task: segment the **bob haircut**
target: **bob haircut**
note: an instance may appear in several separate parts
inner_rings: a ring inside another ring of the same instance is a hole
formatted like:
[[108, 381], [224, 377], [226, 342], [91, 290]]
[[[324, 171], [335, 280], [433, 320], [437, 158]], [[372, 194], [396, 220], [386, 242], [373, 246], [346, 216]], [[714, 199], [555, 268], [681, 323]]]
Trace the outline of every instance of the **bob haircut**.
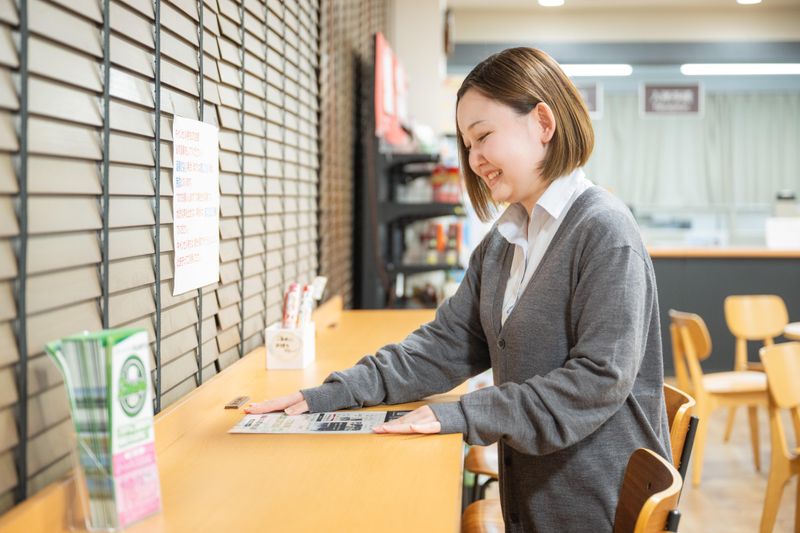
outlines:
[[[539, 170], [544, 181], [549, 183], [583, 165], [588, 161], [594, 146], [594, 132], [587, 108], [578, 90], [556, 62], [547, 54], [535, 48], [520, 47], [507, 49], [491, 56], [481, 62], [467, 75], [457, 93], [457, 105], [468, 90], [476, 90], [486, 97], [504, 104], [522, 115], [531, 112], [539, 102], [544, 102], [552, 109], [556, 124], [555, 131]], [[489, 189], [482, 179], [471, 170], [469, 163], [469, 154], [465, 146], [462, 135], [456, 123], [458, 151], [469, 197], [478, 217], [484, 221], [490, 221], [496, 206]]]

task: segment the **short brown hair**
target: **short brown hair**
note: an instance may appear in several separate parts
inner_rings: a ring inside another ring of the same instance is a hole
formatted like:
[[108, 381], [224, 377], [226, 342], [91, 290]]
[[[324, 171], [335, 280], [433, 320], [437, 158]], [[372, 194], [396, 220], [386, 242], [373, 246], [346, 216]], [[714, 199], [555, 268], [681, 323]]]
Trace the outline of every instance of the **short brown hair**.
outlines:
[[[527, 114], [543, 101], [552, 109], [556, 122], [556, 128], [548, 150], [540, 168], [542, 179], [549, 183], [587, 163], [594, 146], [594, 132], [587, 108], [578, 90], [556, 61], [543, 51], [533, 48], [519, 47], [504, 50], [485, 59], [472, 70], [464, 80], [457, 94], [457, 104], [468, 90], [475, 89], [488, 98], [505, 104], [520, 114]], [[481, 220], [488, 221], [492, 216], [492, 209], [495, 205], [488, 188], [481, 178], [474, 173], [469, 165], [469, 156], [460, 131], [456, 123], [458, 149], [468, 194], [477, 214]]]

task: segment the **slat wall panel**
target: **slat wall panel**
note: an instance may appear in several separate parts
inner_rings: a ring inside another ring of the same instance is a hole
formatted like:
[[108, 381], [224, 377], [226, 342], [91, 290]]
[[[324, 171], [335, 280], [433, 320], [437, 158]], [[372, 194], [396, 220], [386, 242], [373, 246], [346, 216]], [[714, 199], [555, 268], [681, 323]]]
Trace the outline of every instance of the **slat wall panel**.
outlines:
[[243, 218], [241, 206], [241, 198], [243, 194], [242, 141], [244, 121], [243, 111], [244, 67], [244, 55], [242, 51], [242, 10], [240, 5], [230, 0], [221, 0], [208, 14], [217, 33], [209, 38], [217, 43], [213, 50], [219, 50], [218, 57], [206, 57], [212, 72], [219, 72], [219, 80], [215, 85], [220, 102], [210, 104], [218, 118], [220, 133], [220, 170], [221, 192], [220, 219], [220, 283], [215, 295], [218, 308], [216, 316], [217, 349], [220, 354], [220, 366], [223, 368], [237, 359], [244, 353], [241, 344], [241, 295], [243, 260]]
[[[158, 118], [155, 100], [155, 11], [144, 2], [134, 4], [117, 0], [111, 0], [109, 5], [110, 27], [109, 43], [110, 75], [108, 120], [110, 133], [108, 183], [109, 205], [108, 268], [108, 327], [144, 327], [151, 340], [151, 352], [155, 355], [156, 343], [155, 314], [157, 310], [155, 288], [160, 277], [154, 263], [157, 233], [154, 207], [157, 197], [161, 195], [161, 214], [165, 213], [164, 197], [171, 197], [171, 190], [163, 176], [160, 191], [155, 185], [156, 122]], [[165, 237], [163, 228], [157, 234], [161, 236], [162, 270], [164, 266]], [[162, 91], [162, 108], [169, 102]], [[155, 369], [155, 360], [151, 357], [151, 366]], [[162, 155], [161, 166], [166, 166]]]
[[[330, 277], [330, 292], [349, 296], [352, 205], [352, 160], [354, 101], [352, 53], [370, 54], [371, 32], [384, 27], [385, 1], [347, 0], [335, 6], [315, 0], [165, 0], [160, 3], [160, 33], [156, 36], [155, 4], [149, 0], [110, 0], [107, 14], [102, 1], [28, 0], [29, 25], [27, 94], [29, 103], [27, 172], [28, 216], [25, 315], [22, 319], [27, 335], [27, 431], [21, 436], [15, 420], [18, 385], [13, 368], [19, 357], [15, 326], [18, 267], [20, 230], [16, 210], [19, 185], [20, 62], [19, 0], [0, 0], [0, 348], [0, 513], [13, 504], [19, 479], [25, 479], [30, 495], [70, 469], [71, 424], [60, 373], [43, 353], [44, 343], [76, 331], [125, 326], [147, 329], [160, 356], [160, 408], [167, 406], [262, 342], [264, 326], [280, 319], [283, 288], [291, 281], [308, 282], [318, 271]], [[173, 298], [172, 179], [172, 122], [175, 115], [204, 120], [220, 127], [220, 282]], [[24, 466], [15, 465], [15, 452], [21, 445], [29, 452]], [[108, 49], [104, 49], [104, 17], [109, 19]], [[109, 60], [108, 85], [104, 84], [106, 54]], [[160, 88], [156, 80], [156, 60], [160, 68]]]
[[19, 226], [14, 207], [14, 203], [19, 192], [18, 180], [12, 157], [20, 148], [13, 123], [19, 118], [19, 100], [18, 89], [12, 77], [19, 71], [19, 51], [15, 43], [19, 22], [16, 7], [10, 2], [4, 2], [0, 11], [0, 286], [4, 287], [0, 307], [0, 373], [9, 389], [0, 394], [3, 399], [0, 403], [0, 514], [14, 504], [14, 490], [18, 484], [18, 477], [15, 465], [15, 451], [20, 439], [13, 409], [17, 400], [17, 386], [13, 379], [8, 378], [14, 375], [15, 365], [19, 358], [13, 323], [17, 317], [17, 305], [11, 288], [17, 275], [17, 256], [14, 250], [18, 242]]
[[[102, 159], [102, 85], [98, 74], [102, 72], [102, 18], [98, 19], [96, 8], [81, 4], [66, 6], [43, 0], [28, 0], [30, 37], [29, 42], [28, 112], [28, 246], [26, 314], [28, 337], [27, 402], [26, 471], [28, 495], [64, 475], [73, 441], [62, 377], [43, 350], [45, 343], [55, 338], [101, 325], [98, 301], [101, 291], [99, 232], [102, 228], [100, 163]], [[54, 58], [48, 55], [53, 50], [57, 51]]]
[[266, 324], [265, 305], [265, 284], [266, 266], [265, 259], [266, 177], [266, 110], [265, 106], [266, 90], [266, 25], [267, 11], [263, 2], [245, 0], [242, 9], [243, 67], [243, 87], [242, 96], [244, 128], [241, 134], [243, 170], [242, 188], [243, 244], [244, 267], [241, 285], [242, 343], [244, 354], [263, 343], [263, 331]]
[[[200, 119], [200, 41], [199, 37], [200, 5], [196, 2], [165, 2], [161, 6], [161, 152], [161, 193], [162, 205], [160, 280], [161, 308], [161, 344], [160, 348], [162, 409], [180, 397], [173, 390], [188, 379], [190, 387], [180, 388], [183, 395], [196, 387], [198, 338], [197, 333], [200, 318], [198, 314], [197, 291], [192, 291], [172, 297], [173, 260], [172, 225], [172, 206], [163, 202], [172, 198], [172, 124], [175, 115], [195, 119]], [[165, 222], [167, 215], [170, 222]], [[213, 119], [207, 122], [215, 123]]]

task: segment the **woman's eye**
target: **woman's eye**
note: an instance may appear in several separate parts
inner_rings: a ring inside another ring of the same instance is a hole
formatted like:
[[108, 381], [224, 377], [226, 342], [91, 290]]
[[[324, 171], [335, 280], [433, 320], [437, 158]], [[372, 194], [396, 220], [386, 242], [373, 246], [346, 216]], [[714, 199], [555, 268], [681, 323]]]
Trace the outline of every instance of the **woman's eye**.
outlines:
[[490, 134], [492, 132], [487, 132], [487, 133], [481, 136], [478, 140], [480, 142], [484, 141]]

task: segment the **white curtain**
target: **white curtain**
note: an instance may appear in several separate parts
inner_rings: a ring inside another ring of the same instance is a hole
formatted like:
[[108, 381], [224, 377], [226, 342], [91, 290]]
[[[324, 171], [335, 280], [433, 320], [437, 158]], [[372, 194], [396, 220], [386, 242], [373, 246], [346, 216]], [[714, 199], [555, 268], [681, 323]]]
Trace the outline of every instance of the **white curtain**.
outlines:
[[586, 168], [587, 176], [596, 183], [609, 189], [635, 208], [687, 208], [751, 206], [770, 206], [778, 190], [791, 189], [800, 195], [800, 92], [761, 92], [757, 93], [706, 93], [704, 113], [699, 117], [640, 117], [637, 93], [605, 94], [603, 117], [594, 122], [596, 138], [595, 150]]

